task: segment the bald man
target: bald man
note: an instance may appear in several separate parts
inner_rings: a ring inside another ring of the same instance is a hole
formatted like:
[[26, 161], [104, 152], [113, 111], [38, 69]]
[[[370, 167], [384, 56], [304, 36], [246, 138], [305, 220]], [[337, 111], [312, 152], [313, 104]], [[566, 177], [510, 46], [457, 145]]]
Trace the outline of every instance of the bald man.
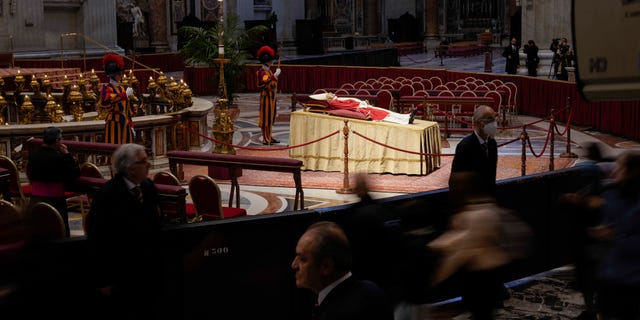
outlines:
[[[451, 174], [459, 172], [475, 172], [478, 176], [478, 180], [482, 187], [489, 192], [490, 195], [495, 195], [496, 181], [497, 155], [497, 144], [495, 138], [497, 131], [497, 113], [491, 107], [484, 105], [480, 105], [474, 112], [472, 120], [473, 122], [473, 132], [462, 139], [456, 147], [455, 155], [452, 163]], [[449, 182], [450, 190], [454, 182], [450, 177]]]
[[348, 240], [343, 230], [338, 224], [327, 221], [323, 221], [311, 225], [298, 241], [296, 248], [296, 255], [292, 263], [292, 268], [295, 272], [296, 287], [305, 288], [317, 294], [317, 302], [312, 315], [312, 319], [330, 319], [334, 320], [349, 319], [393, 320], [393, 310], [386, 294], [374, 282], [355, 279], [351, 273], [352, 258]]

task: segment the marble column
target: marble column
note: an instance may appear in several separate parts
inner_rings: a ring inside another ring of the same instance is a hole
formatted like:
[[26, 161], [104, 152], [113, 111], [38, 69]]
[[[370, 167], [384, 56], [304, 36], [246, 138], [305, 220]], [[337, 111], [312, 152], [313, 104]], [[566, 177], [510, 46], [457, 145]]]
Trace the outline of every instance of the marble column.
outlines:
[[151, 41], [150, 46], [157, 52], [165, 52], [169, 51], [169, 45], [167, 35], [167, 0], [150, 0], [149, 3], [150, 10], [149, 11], [150, 15], [151, 37]]
[[439, 36], [438, 23], [438, 0], [425, 0], [425, 11], [424, 15], [425, 19], [424, 42], [425, 48], [427, 52], [437, 48], [440, 42]]
[[377, 35], [379, 32], [379, 28], [380, 20], [379, 22], [378, 4], [379, 0], [364, 0], [364, 26], [363, 35]]
[[425, 17], [426, 21], [425, 26], [425, 35], [429, 37], [433, 37], [438, 35], [438, 0], [425, 0]]

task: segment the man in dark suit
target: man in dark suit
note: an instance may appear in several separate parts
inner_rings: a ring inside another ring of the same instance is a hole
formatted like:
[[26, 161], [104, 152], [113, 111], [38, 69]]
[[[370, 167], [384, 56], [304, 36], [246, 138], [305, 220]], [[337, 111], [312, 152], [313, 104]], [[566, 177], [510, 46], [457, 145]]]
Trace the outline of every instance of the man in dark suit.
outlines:
[[346, 235], [340, 226], [335, 223], [327, 221], [323, 221], [311, 225], [299, 240], [296, 249], [296, 256], [292, 263], [292, 267], [295, 271], [296, 286], [300, 288], [306, 288], [317, 294], [317, 303], [312, 314], [312, 319], [334, 320], [361, 319], [385, 319], [390, 320], [394, 319], [392, 307], [386, 294], [374, 282], [355, 279], [351, 273], [351, 253]]
[[31, 204], [35, 204], [39, 202], [44, 202], [50, 204], [55, 207], [63, 219], [65, 226], [66, 237], [70, 237], [69, 223], [67, 205], [65, 194], [65, 187], [79, 177], [80, 173], [80, 169], [77, 162], [67, 149], [67, 146], [61, 143], [62, 137], [62, 129], [52, 126], [46, 128], [43, 133], [43, 145], [30, 152], [27, 168], [27, 173], [32, 187]]
[[154, 313], [159, 309], [156, 303], [160, 289], [162, 264], [160, 262], [160, 239], [161, 223], [158, 193], [153, 183], [148, 177], [150, 163], [143, 146], [136, 144], [123, 144], [112, 155], [112, 167], [115, 175], [94, 197], [88, 218], [88, 230], [87, 235], [93, 261], [95, 285], [111, 306], [115, 317], [130, 319], [155, 319]]
[[[473, 133], [469, 134], [458, 143], [452, 165], [451, 173], [464, 172], [474, 172], [478, 174], [478, 180], [484, 190], [488, 191], [490, 195], [495, 195], [497, 159], [497, 144], [494, 138], [497, 131], [497, 113], [490, 107], [485, 105], [481, 105], [474, 111], [473, 118]], [[450, 177], [449, 182], [450, 189], [455, 188], [454, 182]]]
[[516, 38], [512, 38], [510, 45], [506, 46], [503, 51], [502, 56], [506, 58], [506, 65], [505, 69], [506, 73], [511, 74], [516, 74], [519, 64], [519, 47], [517, 46], [517, 42]]

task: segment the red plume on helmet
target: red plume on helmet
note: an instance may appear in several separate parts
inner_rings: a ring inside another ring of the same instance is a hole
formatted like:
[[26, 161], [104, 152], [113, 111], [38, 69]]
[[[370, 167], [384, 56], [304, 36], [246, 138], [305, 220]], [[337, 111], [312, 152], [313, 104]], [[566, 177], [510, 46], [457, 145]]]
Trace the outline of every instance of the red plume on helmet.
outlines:
[[265, 45], [258, 49], [257, 54], [257, 56], [261, 63], [265, 63], [271, 60], [275, 59], [275, 51], [270, 47]]
[[122, 72], [124, 68], [124, 60], [119, 54], [110, 53], [103, 56], [102, 62], [106, 75], [110, 77]]

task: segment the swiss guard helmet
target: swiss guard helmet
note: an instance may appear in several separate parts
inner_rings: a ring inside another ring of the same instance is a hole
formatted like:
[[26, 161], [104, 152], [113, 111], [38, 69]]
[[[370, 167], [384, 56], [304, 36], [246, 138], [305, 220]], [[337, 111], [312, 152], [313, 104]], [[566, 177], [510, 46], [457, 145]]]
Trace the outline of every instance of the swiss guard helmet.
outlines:
[[124, 63], [123, 59], [120, 55], [112, 53], [104, 55], [102, 60], [103, 66], [105, 73], [108, 77], [112, 77], [123, 72], [124, 68]]
[[264, 64], [264, 63], [268, 63], [269, 61], [273, 61], [276, 57], [275, 52], [271, 47], [267, 46], [262, 46], [257, 52], [257, 56], [260, 62]]

